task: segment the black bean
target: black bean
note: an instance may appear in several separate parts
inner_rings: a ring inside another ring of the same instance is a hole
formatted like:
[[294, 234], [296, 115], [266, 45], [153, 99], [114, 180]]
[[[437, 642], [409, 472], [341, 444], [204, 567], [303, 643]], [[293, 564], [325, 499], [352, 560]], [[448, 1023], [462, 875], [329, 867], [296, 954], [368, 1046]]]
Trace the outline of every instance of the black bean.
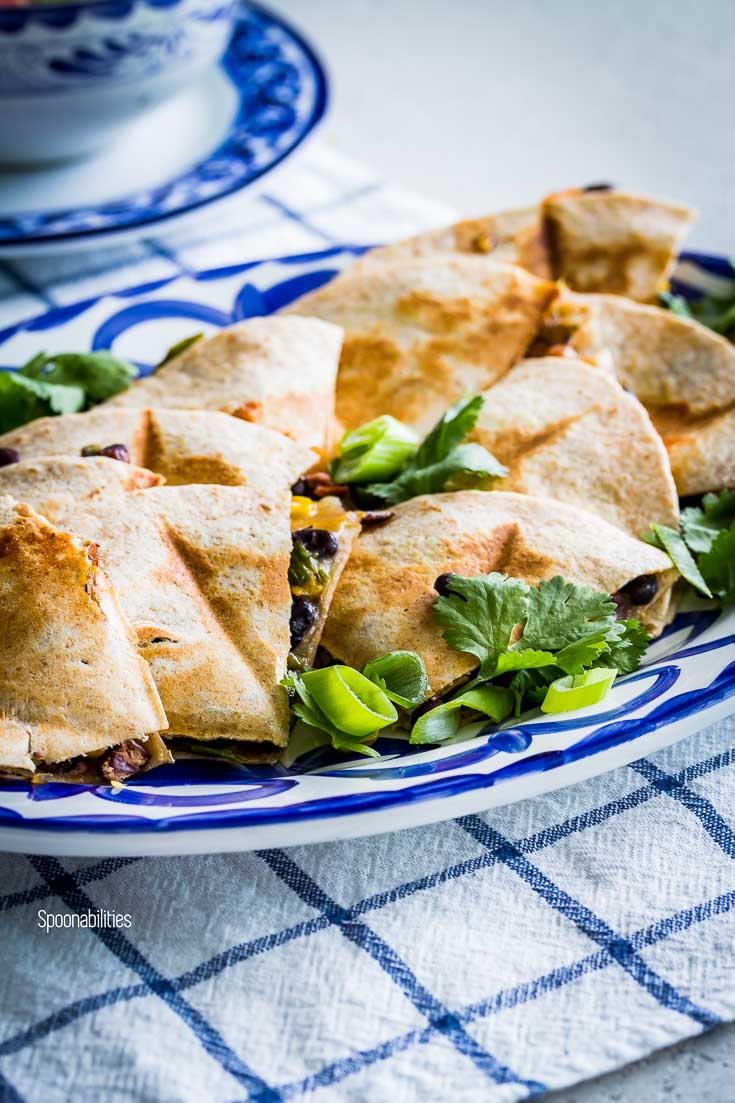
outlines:
[[391, 520], [395, 514], [393, 510], [373, 510], [362, 513], [361, 521], [362, 527], [373, 527], [384, 524]]
[[441, 596], [447, 597], [449, 593], [449, 584], [453, 576], [454, 575], [450, 572], [439, 574], [434, 583], [434, 590]]
[[0, 450], [0, 467], [6, 466], [20, 462], [21, 458], [20, 454], [16, 449], [8, 447], [2, 447]]
[[129, 464], [131, 462], [129, 450], [125, 444], [119, 443], [115, 443], [104, 447], [99, 451], [101, 456]]
[[648, 605], [658, 593], [659, 585], [657, 576], [650, 574], [637, 577], [621, 588], [620, 593], [626, 596], [632, 605], [637, 606]]
[[336, 533], [326, 530], [312, 527], [308, 527], [294, 532], [292, 538], [294, 543], [300, 543], [312, 554], [319, 558], [330, 558], [337, 554], [339, 543]]
[[81, 449], [81, 454], [83, 458], [95, 457], [100, 456], [127, 463], [131, 462], [129, 451], [126, 445], [121, 443], [117, 443], [106, 446], [102, 446], [96, 443], [85, 446]]
[[290, 620], [291, 648], [296, 648], [309, 630], [316, 623], [318, 616], [318, 608], [314, 602], [302, 597], [293, 597]]

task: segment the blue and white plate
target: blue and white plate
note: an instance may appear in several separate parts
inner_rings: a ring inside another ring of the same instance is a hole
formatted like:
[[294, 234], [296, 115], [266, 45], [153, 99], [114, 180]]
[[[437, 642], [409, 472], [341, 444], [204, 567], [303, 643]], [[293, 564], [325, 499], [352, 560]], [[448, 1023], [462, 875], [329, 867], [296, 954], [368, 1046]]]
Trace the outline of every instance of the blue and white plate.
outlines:
[[[618, 681], [603, 705], [559, 717], [531, 713], [520, 722], [467, 729], [457, 741], [433, 750], [413, 750], [403, 738], [379, 739], [380, 760], [347, 760], [297, 739], [282, 762], [273, 767], [240, 767], [210, 759], [184, 759], [115, 789], [55, 783], [39, 785], [7, 780], [0, 783], [0, 847], [8, 850], [63, 855], [147, 855], [209, 852], [301, 844], [385, 832], [475, 812], [564, 786], [629, 762], [690, 735], [735, 708], [735, 610], [718, 613], [700, 607], [679, 615], [638, 672]], [[0, 333], [0, 364], [18, 365], [39, 350], [58, 351], [108, 347], [145, 367], [157, 362], [168, 347], [193, 331], [209, 331], [249, 316], [267, 314], [326, 281], [362, 249], [338, 249], [202, 272], [55, 310]], [[686, 287], [718, 280], [732, 271], [720, 258], [689, 255], [679, 270]]]
[[88, 160], [29, 171], [0, 171], [0, 257], [32, 256], [114, 244], [179, 227], [215, 204], [255, 188], [304, 142], [324, 115], [328, 98], [326, 74], [314, 50], [301, 35], [275, 15], [253, 4], [241, 8], [229, 47], [220, 65], [192, 84], [190, 88], [133, 123], [110, 148]]

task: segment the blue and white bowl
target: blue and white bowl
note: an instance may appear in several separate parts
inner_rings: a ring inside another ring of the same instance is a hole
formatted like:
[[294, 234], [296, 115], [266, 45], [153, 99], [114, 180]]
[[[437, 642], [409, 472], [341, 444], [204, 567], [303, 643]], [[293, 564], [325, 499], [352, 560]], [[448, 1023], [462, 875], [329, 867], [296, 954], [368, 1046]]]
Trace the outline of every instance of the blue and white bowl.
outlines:
[[73, 158], [95, 152], [132, 119], [188, 85], [221, 57], [229, 40], [238, 0], [87, 0], [55, 4], [34, 4], [24, 7], [4, 7], [0, 1], [0, 165], [28, 165]]

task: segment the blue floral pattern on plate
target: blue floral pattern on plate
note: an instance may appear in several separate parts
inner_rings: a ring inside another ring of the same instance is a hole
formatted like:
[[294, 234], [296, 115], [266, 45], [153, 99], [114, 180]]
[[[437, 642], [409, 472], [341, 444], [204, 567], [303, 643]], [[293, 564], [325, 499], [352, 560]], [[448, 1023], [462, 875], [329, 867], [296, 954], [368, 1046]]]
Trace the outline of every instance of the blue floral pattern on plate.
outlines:
[[[592, 775], [637, 758], [686, 735], [732, 709], [735, 696], [735, 612], [703, 608], [683, 612], [651, 648], [642, 669], [615, 684], [603, 708], [550, 718], [535, 714], [500, 727], [477, 725], [452, 744], [420, 751], [394, 735], [379, 740], [382, 759], [345, 761], [330, 750], [297, 742], [276, 766], [243, 767], [210, 759], [183, 758], [117, 790], [59, 783], [35, 785], [11, 779], [0, 784], [0, 843], [10, 848], [62, 853], [175, 853], [284, 845], [391, 830], [505, 803]], [[112, 347], [149, 371], [173, 338], [203, 329], [209, 331], [249, 316], [266, 315], [326, 281], [364, 250], [358, 246], [335, 249], [200, 272], [61, 308], [0, 332], [0, 360], [10, 368], [43, 346], [57, 348]], [[677, 290], [692, 293], [699, 273], [728, 274], [721, 259], [689, 254], [682, 265]]]
[[[126, 197], [94, 206], [52, 211], [32, 211], [0, 218], [0, 246], [93, 239], [96, 235], [136, 227], [154, 225], [240, 191], [271, 170], [298, 147], [321, 120], [327, 105], [327, 83], [323, 67], [309, 45], [279, 18], [256, 7], [243, 7], [221, 66], [237, 92], [237, 106], [227, 134], [221, 144], [190, 169], [162, 185], [135, 192]], [[135, 64], [135, 43], [120, 42], [111, 33], [104, 57], [100, 51], [67, 57], [57, 51], [53, 59], [55, 65], [89, 81], [109, 64]], [[113, 18], [120, 5], [113, 3], [94, 6], [95, 11]], [[44, 12], [44, 8], [7, 9], [12, 12]], [[161, 49], [175, 48], [171, 43], [161, 42]]]

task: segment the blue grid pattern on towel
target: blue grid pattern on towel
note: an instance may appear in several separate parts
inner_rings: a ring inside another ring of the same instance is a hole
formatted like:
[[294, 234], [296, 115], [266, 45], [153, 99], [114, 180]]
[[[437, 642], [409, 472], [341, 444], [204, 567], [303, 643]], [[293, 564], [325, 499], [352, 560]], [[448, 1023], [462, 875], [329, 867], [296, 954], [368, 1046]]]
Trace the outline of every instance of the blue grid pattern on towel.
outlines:
[[[237, 856], [182, 859], [111, 859], [85, 862], [41, 857], [2, 858], [3, 883], [17, 886], [0, 897], [3, 931], [0, 965], [7, 984], [0, 1051], [0, 1100], [62, 1100], [81, 1045], [97, 1044], [108, 1065], [107, 1095], [78, 1077], [75, 1098], [146, 1098], [151, 1074], [138, 1063], [150, 1040], [137, 1034], [138, 1005], [147, 1002], [146, 1022], [155, 1024], [162, 1052], [175, 1047], [190, 1089], [170, 1084], [161, 1098], [198, 1099], [217, 1067], [221, 1080], [205, 1096], [213, 1101], [392, 1098], [456, 1098], [521, 1099], [601, 1071], [734, 1015], [732, 929], [735, 910], [735, 836], [723, 810], [732, 805], [735, 753], [732, 726], [718, 725], [700, 736], [596, 780], [503, 810], [379, 839]], [[110, 928], [57, 931], [35, 936], [38, 910], [90, 913], [101, 907], [133, 914], [132, 933]], [[536, 1035], [538, 1011], [529, 1034], [521, 1013], [539, 1004], [586, 1047], [562, 1052]], [[213, 954], [175, 928], [180, 892], [190, 916], [215, 917], [204, 939]], [[534, 943], [529, 962], [520, 952], [515, 983], [500, 984], [509, 930]], [[325, 1006], [354, 1018], [351, 1027], [323, 1034]], [[85, 969], [103, 953], [105, 981], [86, 990]], [[649, 920], [639, 926], [625, 913], [630, 893]], [[151, 904], [141, 905], [146, 888], [158, 896], [157, 924], [150, 926]], [[104, 1017], [114, 1007], [122, 1008], [123, 1036]], [[670, 901], [657, 898], [664, 880], [679, 884]], [[569, 852], [551, 875], [548, 859], [562, 848]], [[596, 992], [578, 995], [585, 979], [595, 978]], [[611, 841], [638, 863], [617, 860]], [[256, 1013], [263, 1001], [271, 1003], [265, 1022]], [[602, 908], [589, 902], [604, 888]], [[590, 994], [599, 1020], [589, 1021]], [[129, 1087], [116, 1088], [122, 1068]], [[485, 940], [484, 970], [476, 967]], [[504, 947], [493, 937], [500, 922]], [[456, 999], [463, 989], [480, 997]], [[368, 870], [371, 849], [380, 860]], [[446, 958], [433, 950], [453, 946]], [[672, 943], [677, 952], [656, 954]]]
[[[735, 727], [731, 720], [647, 759], [580, 785], [479, 816], [378, 838], [254, 854], [166, 859], [61, 860], [47, 857], [0, 857], [0, 976], [0, 1101], [182, 1100], [235, 1101], [489, 1100], [507, 1103], [593, 1076], [735, 1016], [735, 835], [729, 819], [735, 793]], [[45, 306], [70, 303], [94, 293], [207, 267], [333, 243], [392, 239], [441, 220], [449, 212], [373, 180], [364, 171], [317, 147], [267, 192], [240, 205], [231, 220], [181, 239], [152, 240], [101, 255], [18, 261], [0, 266], [0, 321], [6, 324]], [[95, 914], [102, 908], [132, 915], [132, 928], [39, 930], [38, 913]]]

